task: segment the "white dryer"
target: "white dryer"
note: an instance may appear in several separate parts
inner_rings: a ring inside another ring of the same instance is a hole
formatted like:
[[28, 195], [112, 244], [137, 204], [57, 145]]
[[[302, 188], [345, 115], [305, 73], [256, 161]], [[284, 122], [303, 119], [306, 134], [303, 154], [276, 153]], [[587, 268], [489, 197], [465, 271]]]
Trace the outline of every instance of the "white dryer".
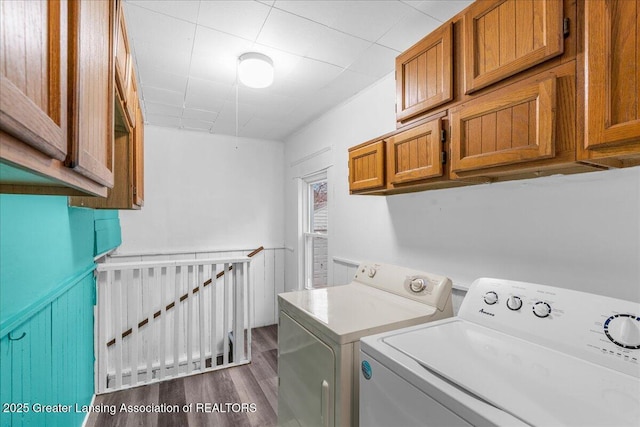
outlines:
[[361, 343], [360, 424], [367, 427], [384, 426], [596, 426], [640, 426], [640, 304], [576, 291], [528, 283], [491, 279], [479, 279], [473, 283], [462, 304], [457, 317], [441, 321], [364, 338]]
[[278, 426], [358, 426], [358, 406], [359, 339], [365, 336], [453, 316], [451, 297], [451, 281], [446, 277], [390, 265], [365, 263], [359, 266], [352, 283], [346, 285], [285, 293], [278, 295], [279, 311], [278, 344]]

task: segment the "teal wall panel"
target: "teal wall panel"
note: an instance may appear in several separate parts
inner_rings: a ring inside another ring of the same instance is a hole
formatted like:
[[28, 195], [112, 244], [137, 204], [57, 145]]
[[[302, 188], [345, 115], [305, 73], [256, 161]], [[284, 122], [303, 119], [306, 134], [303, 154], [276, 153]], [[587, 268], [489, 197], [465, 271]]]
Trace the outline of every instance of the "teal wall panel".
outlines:
[[[117, 211], [99, 211], [67, 207], [67, 197], [51, 196], [0, 195], [0, 402], [64, 405], [89, 405], [94, 390], [93, 305], [95, 301], [94, 256], [120, 245], [120, 229]], [[85, 417], [85, 413], [36, 413], [32, 410], [27, 413], [0, 414], [0, 426], [79, 426]], [[19, 337], [25, 332], [24, 338], [18, 341], [8, 339]]]
[[93, 263], [94, 245], [94, 214], [92, 210], [67, 207], [67, 197], [51, 196], [0, 195], [0, 323], [28, 308], [35, 300], [44, 297], [61, 283]]

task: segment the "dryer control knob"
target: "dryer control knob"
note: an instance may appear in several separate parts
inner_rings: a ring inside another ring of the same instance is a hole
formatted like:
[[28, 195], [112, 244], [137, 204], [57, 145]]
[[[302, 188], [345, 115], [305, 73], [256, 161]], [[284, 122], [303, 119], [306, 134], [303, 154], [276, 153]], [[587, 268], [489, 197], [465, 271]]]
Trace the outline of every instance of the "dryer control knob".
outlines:
[[424, 279], [420, 278], [415, 278], [410, 281], [409, 286], [412, 292], [417, 293], [422, 292], [425, 288], [425, 286]]
[[533, 310], [533, 312], [536, 316], [540, 318], [544, 318], [548, 317], [551, 313], [551, 307], [548, 303], [541, 301], [534, 303]]
[[368, 272], [368, 276], [369, 278], [373, 278], [375, 275], [377, 271], [374, 267], [370, 267]]
[[507, 307], [511, 310], [515, 311], [519, 310], [522, 306], [522, 301], [520, 297], [516, 296], [510, 296], [507, 300]]
[[491, 305], [496, 304], [498, 301], [498, 297], [497, 293], [493, 291], [488, 291], [484, 296], [484, 300], [486, 304]]
[[617, 314], [608, 318], [604, 324], [603, 328], [606, 335], [613, 343], [623, 348], [636, 349], [640, 349], [640, 317], [628, 314]]

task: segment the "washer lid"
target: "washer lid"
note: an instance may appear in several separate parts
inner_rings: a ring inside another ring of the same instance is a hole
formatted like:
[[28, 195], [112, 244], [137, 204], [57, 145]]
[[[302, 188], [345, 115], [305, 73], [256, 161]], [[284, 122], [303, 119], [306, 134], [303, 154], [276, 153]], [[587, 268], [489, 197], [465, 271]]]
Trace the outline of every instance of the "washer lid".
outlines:
[[469, 393], [529, 424], [539, 426], [565, 425], [586, 426], [613, 426], [640, 425], [640, 382], [635, 378], [512, 336], [456, 318], [452, 321], [387, 336], [381, 341], [412, 358], [424, 368]]
[[354, 282], [350, 284], [318, 289], [290, 292], [279, 294], [279, 301], [281, 308], [309, 326], [317, 328], [339, 344], [358, 341], [361, 337], [426, 322], [432, 320], [438, 312], [436, 308], [381, 290]]

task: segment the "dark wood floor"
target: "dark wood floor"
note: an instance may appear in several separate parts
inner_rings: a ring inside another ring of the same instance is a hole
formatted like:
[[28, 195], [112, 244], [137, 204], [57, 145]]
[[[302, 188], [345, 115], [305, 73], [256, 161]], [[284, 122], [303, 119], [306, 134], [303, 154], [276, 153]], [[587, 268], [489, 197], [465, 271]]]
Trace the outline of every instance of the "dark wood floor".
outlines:
[[[276, 425], [277, 416], [277, 325], [252, 329], [252, 360], [250, 364], [172, 380], [98, 396], [93, 405], [115, 405], [116, 415], [91, 413], [86, 426], [107, 427], [152, 426], [165, 427], [198, 427], [202, 426], [267, 427]], [[127, 405], [143, 405], [152, 404], [179, 405], [180, 409], [185, 405], [192, 404], [192, 410], [181, 410], [176, 413], [131, 413], [119, 411], [123, 403]], [[247, 411], [234, 412], [232, 408], [226, 409], [233, 404], [246, 404]], [[196, 411], [197, 404], [209, 404], [210, 411], [204, 412], [208, 407], [200, 406], [201, 412]], [[247, 406], [255, 403], [255, 412]]]

